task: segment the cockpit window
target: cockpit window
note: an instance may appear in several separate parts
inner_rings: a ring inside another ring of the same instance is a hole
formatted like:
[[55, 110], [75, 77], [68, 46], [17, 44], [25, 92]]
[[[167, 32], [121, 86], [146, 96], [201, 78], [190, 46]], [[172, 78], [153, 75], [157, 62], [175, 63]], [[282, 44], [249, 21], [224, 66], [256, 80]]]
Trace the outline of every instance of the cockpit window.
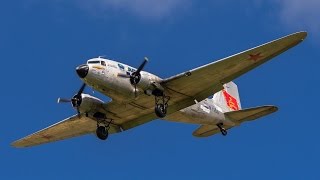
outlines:
[[88, 61], [88, 64], [100, 64], [100, 61]]
[[101, 61], [101, 65], [106, 66], [106, 65], [105, 61]]

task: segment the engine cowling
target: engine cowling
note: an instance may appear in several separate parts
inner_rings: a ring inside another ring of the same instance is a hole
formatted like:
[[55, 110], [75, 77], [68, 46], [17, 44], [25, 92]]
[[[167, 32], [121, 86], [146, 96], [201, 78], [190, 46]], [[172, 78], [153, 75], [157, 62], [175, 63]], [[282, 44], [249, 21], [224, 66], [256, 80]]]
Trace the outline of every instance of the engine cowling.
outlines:
[[152, 82], [152, 80], [149, 74], [144, 72], [141, 72], [141, 76], [140, 80], [137, 85], [138, 88], [144, 90], [148, 89], [150, 86]]
[[159, 87], [155, 86], [155, 84], [159, 84], [156, 82], [160, 82], [161, 79], [158, 77], [149, 73], [145, 72], [141, 72], [141, 78], [138, 84], [137, 83], [137, 88], [143, 90], [144, 92], [148, 91], [152, 91], [151, 92], [157, 88]]
[[105, 103], [101, 100], [95, 97], [88, 94], [81, 94], [81, 99], [78, 104], [78, 107], [74, 104], [72, 104], [74, 108], [78, 108], [80, 112], [83, 113], [87, 113], [89, 112], [98, 110], [98, 108]]

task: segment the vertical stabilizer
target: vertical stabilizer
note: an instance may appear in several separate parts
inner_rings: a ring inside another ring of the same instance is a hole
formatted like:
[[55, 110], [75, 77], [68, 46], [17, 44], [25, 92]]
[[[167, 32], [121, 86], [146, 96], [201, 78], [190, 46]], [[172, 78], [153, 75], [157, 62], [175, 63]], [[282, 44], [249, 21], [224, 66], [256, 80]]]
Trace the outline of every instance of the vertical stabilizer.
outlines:
[[233, 111], [241, 110], [241, 106], [239, 94], [237, 85], [233, 82], [232, 81], [223, 85], [224, 89], [214, 94], [213, 98], [212, 99], [214, 104], [220, 108], [222, 112], [226, 112]]

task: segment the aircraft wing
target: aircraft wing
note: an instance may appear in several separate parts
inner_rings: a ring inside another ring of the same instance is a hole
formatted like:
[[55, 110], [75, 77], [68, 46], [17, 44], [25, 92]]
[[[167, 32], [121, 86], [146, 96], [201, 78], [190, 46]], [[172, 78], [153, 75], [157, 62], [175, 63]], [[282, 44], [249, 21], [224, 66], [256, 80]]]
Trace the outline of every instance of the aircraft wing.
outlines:
[[[272, 58], [278, 55], [301, 42], [306, 38], [307, 34], [306, 32], [298, 32], [256, 47], [231, 56], [208, 64], [177, 75], [163, 80], [161, 84], [165, 89], [165, 94], [171, 97], [170, 98], [168, 109], [168, 115], [182, 109], [194, 104], [195, 100], [200, 101], [217, 92], [224, 88], [222, 85], [233, 80], [245, 73], [266, 62]], [[143, 96], [128, 104], [123, 104], [116, 102], [111, 102], [105, 105], [104, 107], [107, 113], [107, 117], [110, 117], [116, 121], [123, 130], [127, 130], [150, 121], [157, 118], [154, 112], [154, 101], [153, 97]]]
[[[83, 135], [93, 133], [96, 131], [97, 124], [95, 120], [93, 120], [90, 118], [83, 115], [79, 118], [77, 114], [73, 116], [68, 118], [50, 126], [35, 133], [18, 140], [12, 143], [12, 146], [17, 147], [26, 147], [38, 145], [65, 139]], [[111, 124], [110, 126], [109, 133], [111, 134], [112, 133], [121, 132], [121, 129], [117, 126]]]
[[[306, 38], [307, 34], [306, 32], [298, 32], [270, 42], [256, 47], [242, 52], [205, 65], [177, 75], [164, 80], [162, 84], [165, 86], [167, 91], [174, 96], [178, 96], [181, 98], [192, 98], [199, 101], [219, 91], [223, 88], [222, 85], [231, 81], [262, 64], [292, 47], [293, 47], [301, 42]], [[179, 100], [177, 97], [175, 101]]]

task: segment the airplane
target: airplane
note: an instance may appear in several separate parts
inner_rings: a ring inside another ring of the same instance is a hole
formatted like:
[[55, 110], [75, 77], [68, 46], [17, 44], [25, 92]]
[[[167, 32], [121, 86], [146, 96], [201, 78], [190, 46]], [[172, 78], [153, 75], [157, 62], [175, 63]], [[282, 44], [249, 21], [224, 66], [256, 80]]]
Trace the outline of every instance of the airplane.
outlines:
[[[112, 60], [101, 57], [89, 59], [86, 63], [76, 67], [76, 72], [84, 84], [71, 99], [59, 98], [58, 103], [69, 102], [78, 113], [46, 128], [27, 136], [12, 143], [13, 147], [28, 147], [70, 138], [88, 134], [95, 134], [100, 140], [106, 140], [110, 134], [119, 133], [152, 121], [159, 118], [165, 120], [184, 123], [190, 123], [200, 125], [192, 134], [196, 137], [207, 137], [219, 133], [225, 136], [228, 130], [245, 122], [254, 120], [278, 111], [277, 106], [264, 106], [242, 109], [237, 85], [232, 81], [236, 78], [268, 61], [278, 55], [302, 42], [307, 37], [307, 32], [297, 32], [253, 48], [239, 53], [181, 73], [164, 79], [143, 70], [149, 59], [144, 59], [141, 65], [137, 68]], [[83, 93], [87, 85], [110, 98], [110, 102], [105, 102], [91, 95]]]

